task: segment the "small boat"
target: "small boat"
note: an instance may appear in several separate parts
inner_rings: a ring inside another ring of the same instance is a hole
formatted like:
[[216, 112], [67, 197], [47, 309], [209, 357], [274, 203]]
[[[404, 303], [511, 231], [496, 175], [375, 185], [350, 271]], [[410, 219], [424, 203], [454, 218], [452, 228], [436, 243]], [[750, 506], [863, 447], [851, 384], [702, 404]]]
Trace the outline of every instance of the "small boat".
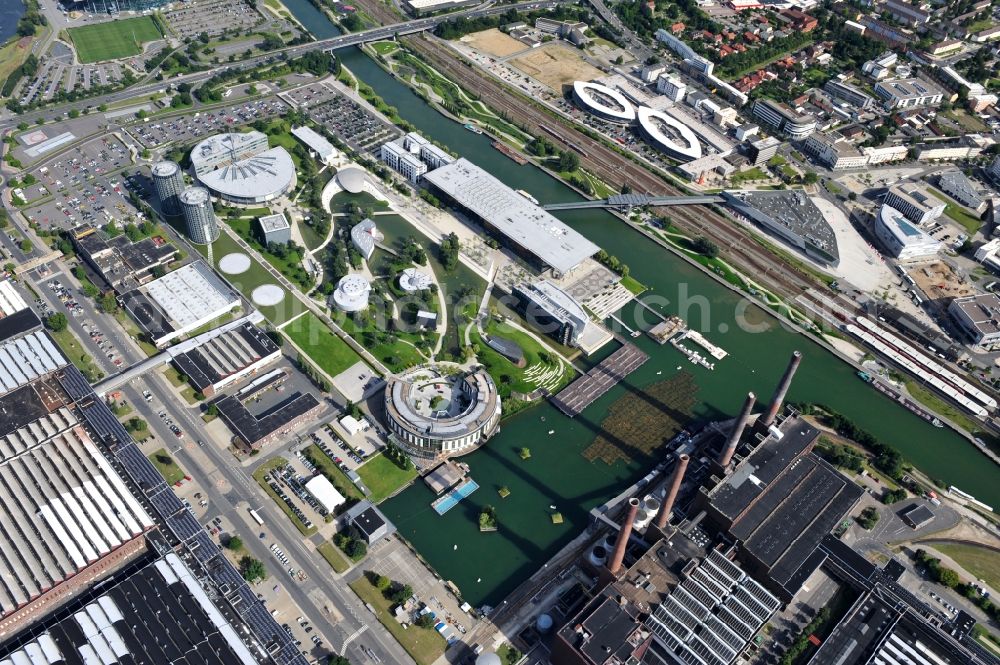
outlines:
[[531, 202], [536, 205], [540, 205], [539, 204], [538, 200], [525, 190], [521, 189], [514, 190], [523, 197]]
[[860, 370], [855, 373], [860, 379], [867, 383], [872, 383], [872, 377], [866, 372]]
[[470, 123], [465, 123], [464, 128], [476, 134], [483, 134], [483, 130], [476, 126]]
[[548, 507], [552, 510], [556, 510], [556, 505], [552, 504]]
[[655, 374], [659, 375], [662, 375], [662, 369], [661, 371], [659, 371]]
[[549, 435], [553, 435], [555, 432], [555, 430], [549, 430], [548, 433]]
[[678, 369], [678, 371], [682, 369], [682, 366], [678, 365], [676, 368], [677, 371]]
[[931, 420], [931, 423], [934, 427], [941, 428], [944, 426], [944, 423], [939, 419], [935, 417]]
[[453, 546], [453, 550], [457, 550], [458, 549], [458, 545], [456, 544], [454, 545]]

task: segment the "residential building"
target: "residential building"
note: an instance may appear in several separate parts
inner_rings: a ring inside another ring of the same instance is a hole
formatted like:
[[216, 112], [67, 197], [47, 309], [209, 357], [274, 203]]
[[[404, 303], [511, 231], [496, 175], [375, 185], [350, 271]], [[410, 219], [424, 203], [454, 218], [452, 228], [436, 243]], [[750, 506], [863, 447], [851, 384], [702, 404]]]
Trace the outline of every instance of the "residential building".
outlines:
[[880, 209], [875, 219], [874, 228], [875, 235], [889, 254], [900, 261], [909, 261], [936, 255], [942, 247], [942, 243], [914, 225], [900, 212], [886, 203]]
[[1000, 238], [995, 238], [975, 249], [975, 259], [984, 266], [995, 272], [1000, 273]]
[[781, 10], [780, 15], [789, 20], [789, 27], [795, 32], [808, 33], [815, 29], [818, 25], [818, 20], [802, 11], [794, 8]]
[[886, 107], [891, 110], [936, 105], [942, 101], [944, 94], [942, 90], [935, 85], [923, 79], [911, 78], [880, 81], [876, 84], [874, 91]]
[[866, 110], [874, 106], [875, 102], [874, 98], [854, 86], [842, 82], [832, 78], [823, 88], [825, 92], [835, 99], [842, 100], [862, 110]]
[[946, 204], [929, 192], [925, 186], [915, 183], [900, 183], [890, 187], [884, 199], [884, 204], [891, 206], [903, 214], [906, 218], [915, 223], [921, 225], [929, 223], [944, 213]]
[[992, 348], [1000, 344], [1000, 297], [993, 293], [988, 293], [971, 296], [956, 298], [949, 304], [948, 310], [953, 320], [977, 347]]
[[889, 76], [891, 69], [898, 61], [898, 55], [893, 51], [887, 51], [876, 58], [865, 62], [862, 67], [862, 72], [867, 75], [876, 80], [880, 80]]
[[862, 148], [862, 152], [867, 158], [868, 165], [873, 165], [903, 160], [908, 156], [908, 148], [905, 146], [888, 146], [879, 148], [871, 147]]
[[915, 27], [927, 24], [930, 20], [930, 13], [903, 0], [887, 0], [883, 6], [883, 10], [887, 12], [895, 19], [900, 22], [910, 26]]
[[914, 147], [916, 159], [920, 161], [950, 161], [967, 159], [976, 157], [985, 149], [996, 142], [992, 138], [976, 134], [972, 134], [954, 139], [945, 139], [938, 141], [929, 141]]
[[754, 102], [752, 113], [764, 123], [785, 134], [793, 140], [803, 139], [810, 135], [817, 128], [815, 119], [798, 113], [784, 104], [765, 99], [759, 99]]
[[929, 55], [937, 57], [943, 56], [957, 51], [962, 48], [962, 41], [955, 39], [948, 39], [932, 45], [927, 51]]
[[954, 170], [940, 175], [938, 182], [938, 188], [966, 207], [981, 212], [985, 207], [984, 200], [971, 181], [960, 171]]
[[870, 16], [861, 17], [860, 23], [865, 27], [865, 34], [866, 36], [883, 42], [893, 47], [904, 47], [918, 40], [911, 30], [903, 28], [880, 21]]
[[640, 78], [646, 83], [652, 83], [662, 76], [666, 70], [666, 65], [659, 62], [654, 63], [643, 66], [640, 72]]

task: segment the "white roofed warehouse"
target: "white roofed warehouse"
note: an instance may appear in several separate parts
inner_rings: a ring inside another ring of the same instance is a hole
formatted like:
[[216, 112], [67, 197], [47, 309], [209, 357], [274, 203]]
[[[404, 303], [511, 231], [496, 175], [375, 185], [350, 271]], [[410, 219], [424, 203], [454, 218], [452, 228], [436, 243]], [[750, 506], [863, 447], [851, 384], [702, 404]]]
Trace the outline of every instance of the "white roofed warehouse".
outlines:
[[392, 437], [413, 454], [423, 457], [443, 457], [470, 452], [493, 435], [498, 429], [501, 413], [501, 401], [495, 383], [484, 369], [454, 373], [451, 367], [424, 365], [389, 379], [385, 391], [385, 407]]
[[511, 249], [539, 268], [550, 268], [557, 274], [568, 273], [599, 251], [599, 247], [552, 215], [513, 190], [495, 177], [466, 159], [462, 158], [429, 172], [424, 176], [426, 181], [448, 200], [468, 212], [491, 232], [499, 235]]

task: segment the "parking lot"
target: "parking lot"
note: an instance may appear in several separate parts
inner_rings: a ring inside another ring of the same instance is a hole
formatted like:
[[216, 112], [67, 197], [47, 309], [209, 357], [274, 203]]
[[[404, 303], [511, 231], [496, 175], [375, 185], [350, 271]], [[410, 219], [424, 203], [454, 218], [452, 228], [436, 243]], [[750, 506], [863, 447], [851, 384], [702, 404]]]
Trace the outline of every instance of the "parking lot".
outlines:
[[181, 143], [189, 143], [209, 135], [233, 130], [235, 127], [282, 114], [289, 108], [277, 96], [264, 99], [252, 101], [215, 111], [185, 115], [160, 121], [134, 125], [126, 131], [145, 147], [152, 149], [174, 142]]
[[356, 102], [334, 91], [333, 96], [326, 100], [310, 107], [309, 114], [314, 121], [326, 127], [351, 147], [361, 152], [370, 152], [376, 150], [382, 144], [399, 136], [400, 132], [397, 128], [386, 123]]
[[375, 431], [371, 428], [352, 437], [344, 436], [332, 423], [328, 423], [310, 435], [313, 441], [317, 445], [344, 471], [353, 471], [378, 451], [379, 446]]
[[252, 4], [239, 0], [209, 0], [196, 3], [175, 4], [176, 9], [166, 12], [164, 16], [171, 28], [181, 40], [198, 37], [203, 31], [212, 37], [220, 35], [227, 30], [246, 31], [265, 21]]
[[29, 221], [36, 222], [45, 230], [62, 228], [68, 229], [84, 222], [103, 226], [113, 220], [120, 228], [129, 223], [140, 223], [147, 218], [129, 200], [128, 191], [133, 188], [140, 196], [145, 192], [130, 169], [131, 163], [128, 149], [117, 138], [106, 136], [70, 150], [58, 159], [37, 168], [31, 172], [37, 183], [23, 188], [23, 198], [29, 204], [22, 208]]
[[303, 110], [319, 105], [332, 99], [340, 95], [331, 87], [321, 82], [316, 81], [299, 87], [281, 94], [285, 101], [297, 108]]
[[122, 65], [114, 62], [99, 64], [73, 64], [72, 54], [66, 46], [56, 42], [52, 48], [48, 57], [42, 59], [36, 74], [33, 78], [27, 78], [18, 83], [12, 95], [24, 105], [51, 100], [59, 91], [70, 92], [80, 89], [88, 91], [94, 88], [104, 86], [116, 86], [122, 81], [125, 71]]

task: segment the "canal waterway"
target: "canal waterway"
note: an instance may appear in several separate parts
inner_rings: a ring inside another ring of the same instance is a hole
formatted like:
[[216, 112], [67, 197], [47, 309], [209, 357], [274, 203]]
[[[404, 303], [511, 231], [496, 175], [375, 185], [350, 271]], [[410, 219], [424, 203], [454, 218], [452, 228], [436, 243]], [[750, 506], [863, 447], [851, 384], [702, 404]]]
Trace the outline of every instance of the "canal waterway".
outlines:
[[[616, 494], [647, 471], [654, 460], [640, 458], [611, 465], [588, 461], [580, 454], [596, 437], [610, 405], [630, 391], [641, 394], [644, 387], [675, 376], [678, 367], [694, 374], [698, 400], [692, 416], [700, 420], [735, 414], [748, 389], [768, 400], [792, 350], [799, 349], [805, 355], [789, 396], [789, 400], [822, 403], [844, 414], [885, 443], [897, 448], [913, 465], [994, 505], [1000, 505], [996, 467], [953, 431], [933, 427], [859, 381], [851, 367], [804, 336], [780, 324], [778, 320], [601, 210], [563, 212], [560, 218], [630, 266], [632, 275], [652, 289], [643, 298], [664, 303], [663, 313], [679, 313], [710, 340], [730, 352], [712, 371], [694, 366], [670, 346], [660, 346], [644, 337], [635, 342], [651, 356], [650, 361], [575, 419], [568, 419], [546, 403], [503, 421], [502, 431], [481, 449], [464, 458], [481, 488], [442, 517], [431, 510], [432, 493], [420, 482], [381, 506], [409, 541], [445, 579], [453, 581], [472, 605], [495, 604], [587, 525], [587, 512]], [[420, 131], [470, 159], [512, 187], [526, 190], [543, 203], [577, 199], [579, 195], [532, 165], [518, 165], [491, 147], [489, 138], [475, 134], [441, 115], [357, 49], [338, 53], [347, 67]], [[479, 533], [477, 519], [483, 505], [495, 505], [500, 527], [497, 533]], [[523, 447], [531, 448], [531, 460], [522, 461], [516, 452]], [[630, 326], [638, 314], [628, 309], [620, 315]], [[553, 524], [549, 515], [557, 510], [565, 517], [562, 525]], [[496, 491], [505, 485], [512, 493], [501, 500]], [[296, 14], [311, 32], [314, 28]]]
[[16, 34], [17, 24], [20, 19], [25, 13], [26, 7], [23, 0], [0, 0], [0, 45], [2, 45], [10, 38]]

